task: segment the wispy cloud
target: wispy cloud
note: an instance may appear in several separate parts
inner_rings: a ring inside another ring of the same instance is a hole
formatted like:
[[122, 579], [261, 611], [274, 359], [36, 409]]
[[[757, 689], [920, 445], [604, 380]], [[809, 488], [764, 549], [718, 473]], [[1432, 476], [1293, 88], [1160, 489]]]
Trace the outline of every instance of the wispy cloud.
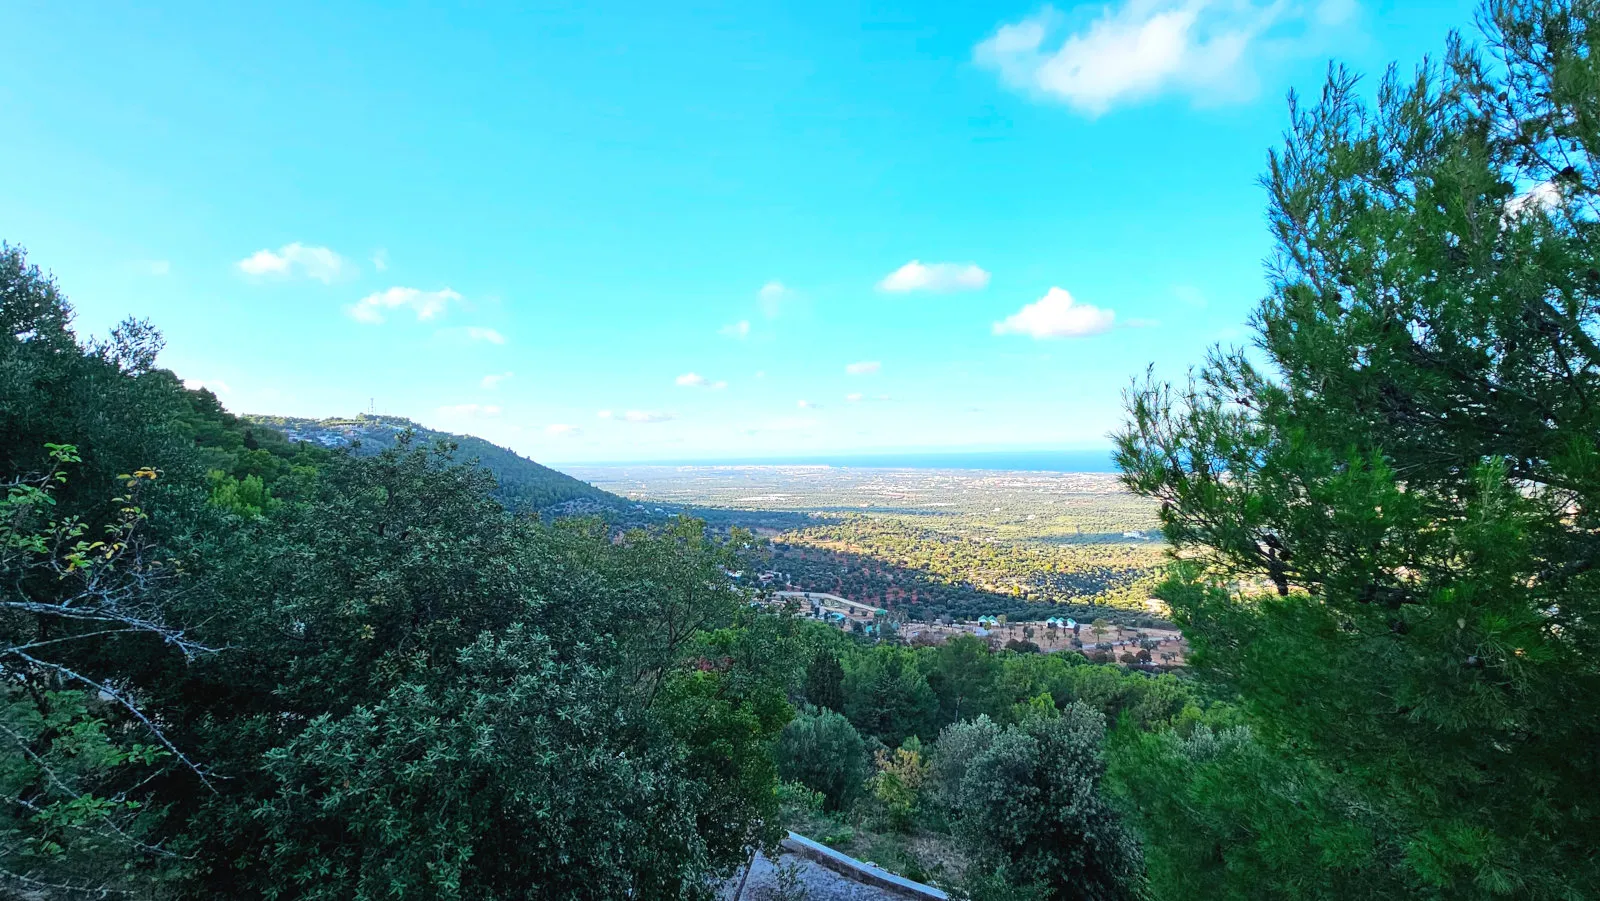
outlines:
[[502, 411], [498, 405], [483, 405], [475, 403], [466, 403], [439, 407], [438, 412], [442, 415], [453, 417], [474, 418], [499, 416]]
[[884, 278], [879, 284], [880, 290], [893, 293], [904, 293], [916, 291], [928, 291], [941, 293], [982, 289], [989, 283], [990, 273], [973, 263], [935, 263], [925, 264], [918, 260], [912, 260]]
[[801, 409], [821, 409], [823, 405], [806, 399], [797, 400], [797, 407]]
[[331, 283], [343, 275], [353, 272], [354, 266], [327, 247], [309, 246], [296, 242], [282, 246], [276, 251], [264, 248], [235, 264], [244, 273], [254, 276], [275, 276], [288, 277], [298, 274], [326, 283]]
[[852, 363], [845, 365], [845, 370], [847, 374], [856, 375], [873, 374], [881, 371], [881, 362], [877, 361], [861, 361]]
[[608, 409], [604, 409], [597, 412], [596, 417], [603, 420], [610, 420], [614, 418], [614, 412]]
[[1075, 302], [1069, 291], [1053, 286], [1040, 300], [1022, 307], [1018, 312], [993, 325], [994, 335], [1023, 334], [1039, 339], [1091, 336], [1109, 331], [1113, 327], [1115, 316], [1113, 311]]
[[473, 326], [464, 328], [464, 334], [469, 340], [485, 342], [503, 346], [506, 342], [506, 338], [499, 332], [492, 328]]
[[544, 430], [546, 434], [554, 436], [576, 436], [582, 434], [582, 429], [574, 425], [562, 423], [555, 423], [546, 426]]
[[171, 271], [171, 265], [169, 261], [165, 260], [145, 260], [136, 264], [139, 270], [148, 275], [156, 277], [160, 277], [167, 276]]
[[781, 309], [785, 301], [792, 299], [795, 292], [778, 281], [774, 280], [764, 284], [757, 294], [763, 313], [769, 318], [775, 318], [781, 313]]
[[1279, 27], [1304, 26], [1317, 40], [1325, 40], [1327, 31], [1352, 19], [1358, 11], [1354, 0], [1322, 0], [1318, 3], [1294, 4], [1281, 0], [1123, 0], [1119, 6], [1105, 6], [1094, 20], [1066, 16], [1049, 6], [1026, 18], [1004, 25], [974, 49], [975, 62], [998, 73], [1004, 84], [1029, 94], [1062, 102], [1080, 113], [1095, 117], [1115, 107], [1144, 100], [1168, 92], [1185, 94], [1198, 104], [1249, 100], [1258, 92], [1257, 57], [1266, 52], [1287, 56], [1316, 52], [1312, 39], [1270, 34]]
[[720, 335], [738, 340], [743, 340], [749, 337], [751, 326], [749, 320], [742, 320], [722, 327], [719, 331]]
[[845, 399], [847, 402], [854, 403], [862, 401], [864, 399], [864, 395], [860, 393], [851, 393], [846, 395]]
[[498, 388], [500, 383], [512, 377], [515, 373], [508, 371], [503, 373], [486, 375], [480, 380], [481, 387], [492, 390]]
[[350, 316], [359, 321], [369, 323], [382, 323], [387, 312], [403, 309], [411, 309], [419, 321], [431, 320], [443, 314], [449, 304], [462, 301], [461, 295], [447, 287], [436, 291], [427, 291], [406, 287], [394, 287], [368, 295], [349, 308]]
[[687, 372], [675, 378], [675, 384], [681, 387], [704, 388], [715, 390], [725, 389], [729, 384], [725, 381], [713, 381], [695, 372]]
[[631, 423], [650, 424], [669, 421], [675, 418], [672, 414], [657, 411], [629, 410], [622, 415], [624, 420]]
[[376, 271], [381, 272], [387, 271], [389, 267], [389, 257], [386, 249], [380, 248], [373, 253], [370, 259], [373, 266]]

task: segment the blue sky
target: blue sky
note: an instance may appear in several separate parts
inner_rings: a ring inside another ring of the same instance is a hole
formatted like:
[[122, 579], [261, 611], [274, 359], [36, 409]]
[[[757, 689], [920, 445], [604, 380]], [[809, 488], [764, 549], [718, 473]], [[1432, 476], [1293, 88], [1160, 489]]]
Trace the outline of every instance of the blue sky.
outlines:
[[476, 5], [460, 9], [346, 4], [25, 4], [8, 7], [8, 52], [0, 57], [0, 234], [54, 272], [78, 309], [80, 332], [101, 333], [127, 314], [151, 317], [169, 338], [164, 365], [213, 388], [234, 411], [326, 416], [376, 409], [487, 438], [546, 461], [683, 459], [942, 448], [1079, 448], [1100, 446], [1120, 418], [1119, 391], [1148, 364], [1177, 377], [1213, 343], [1240, 341], [1242, 321], [1261, 294], [1268, 243], [1259, 175], [1285, 124], [1285, 92], [1318, 90], [1330, 57], [1375, 76], [1390, 59], [1409, 67], [1471, 19], [1472, 4], [1326, 1], [1139, 0], [1083, 5], [805, 2]]

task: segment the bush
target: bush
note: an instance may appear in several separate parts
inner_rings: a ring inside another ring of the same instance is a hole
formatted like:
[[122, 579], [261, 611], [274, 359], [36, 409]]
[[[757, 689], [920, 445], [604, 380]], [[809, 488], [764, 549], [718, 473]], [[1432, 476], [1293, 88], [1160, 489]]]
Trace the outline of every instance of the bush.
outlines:
[[824, 795], [827, 810], [841, 810], [858, 796], [867, 777], [867, 766], [864, 741], [859, 733], [842, 715], [830, 710], [798, 715], [780, 733], [776, 753], [780, 776], [785, 780], [797, 782]]
[[986, 717], [948, 727], [940, 737], [934, 773], [937, 799], [945, 807], [955, 834], [979, 865], [1004, 874], [1010, 884], [1039, 887], [1043, 898], [1109, 901], [1137, 896], [1141, 881], [1142, 860], [1135, 840], [1100, 794], [1099, 785], [1104, 766], [1101, 749], [1105, 719], [1093, 709], [1073, 702], [1056, 716], [1034, 716], [1004, 729]]

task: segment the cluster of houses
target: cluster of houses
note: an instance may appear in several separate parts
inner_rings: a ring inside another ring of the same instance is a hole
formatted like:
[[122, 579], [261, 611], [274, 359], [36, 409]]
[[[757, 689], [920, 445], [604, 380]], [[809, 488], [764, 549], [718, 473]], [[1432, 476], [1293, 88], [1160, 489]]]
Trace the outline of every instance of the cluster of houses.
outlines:
[[[1070, 617], [1053, 617], [1045, 620], [1043, 624], [1047, 629], [1077, 629], [1078, 623]], [[1004, 617], [989, 616], [981, 616], [975, 621], [980, 628], [995, 628], [1005, 625]]]
[[328, 448], [340, 448], [351, 442], [349, 436], [335, 432], [319, 431], [305, 433], [292, 429], [288, 429], [284, 431], [285, 438], [291, 442], [308, 442]]

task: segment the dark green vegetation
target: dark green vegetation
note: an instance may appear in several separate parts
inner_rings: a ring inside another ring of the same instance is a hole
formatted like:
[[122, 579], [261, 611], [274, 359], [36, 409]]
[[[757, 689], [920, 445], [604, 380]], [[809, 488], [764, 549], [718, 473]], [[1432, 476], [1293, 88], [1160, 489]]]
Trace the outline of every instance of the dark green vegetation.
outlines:
[[1186, 630], [1200, 674], [1240, 699], [1242, 727], [1188, 736], [1144, 736], [1133, 744], [1127, 772], [1154, 881], [1169, 898], [1593, 898], [1600, 878], [1600, 346], [1600, 3], [1515, 1], [1488, 4], [1485, 57], [1461, 43], [1410, 80], [1391, 75], [1366, 107], [1352, 77], [1337, 71], [1316, 107], [1296, 109], [1286, 147], [1270, 160], [1271, 222], [1278, 240], [1271, 293], [1256, 314], [1257, 354], [1216, 353], [1187, 388], [1137, 387], [1119, 457], [1129, 487], [1160, 502], [1164, 531], [1185, 562], [1160, 592]]
[[619, 497], [477, 437], [433, 431], [402, 417], [372, 415], [316, 420], [291, 417], [254, 415], [247, 417], [248, 421], [294, 441], [333, 447], [352, 445], [357, 455], [375, 455], [392, 448], [408, 434], [413, 442], [436, 443], [442, 440], [455, 446], [455, 458], [477, 463], [494, 476], [493, 496], [514, 512], [545, 510], [565, 514], [579, 513], [619, 515], [633, 506]]
[[655, 502], [689, 506], [712, 522], [738, 524], [773, 536], [771, 565], [795, 588], [827, 592], [890, 609], [898, 617], [924, 621], [947, 617], [960, 620], [1002, 615], [1017, 621], [1068, 615], [1087, 620], [1102, 617], [1134, 625], [1149, 615], [1147, 604], [1163, 561], [1154, 505], [1124, 490], [1111, 475], [1090, 474], [835, 469], [818, 467], [663, 467], [587, 468], [582, 474], [614, 491]]
[[[925, 649], [882, 644], [751, 605], [725, 574], [762, 563], [760, 543], [733, 527], [717, 540], [692, 520], [625, 533], [597, 518], [550, 520], [507, 509], [488, 470], [456, 461], [452, 444], [403, 435], [373, 455], [312, 446], [232, 415], [154, 364], [161, 339], [147, 324], [125, 323], [107, 342], [78, 344], [65, 300], [14, 248], [0, 256], [1, 453], [10, 473], [0, 518], [0, 686], [0, 784], [9, 803], [0, 822], [0, 885], [42, 897], [473, 898], [702, 896], [780, 832], [786, 802], [792, 822], [881, 833], [885, 861], [916, 873], [906, 836], [923, 836], [953, 879], [970, 861], [972, 889], [1129, 898], [1141, 883], [1137, 851], [1101, 792], [1106, 722], [1162, 729], [1195, 705], [1177, 680], [1090, 665], [1080, 656], [997, 652], [973, 637]], [[957, 777], [945, 744], [983, 764]], [[1018, 813], [987, 799], [1012, 794], [1037, 801]]]
[[[1600, 672], [1596, 601], [1600, 596], [1600, 203], [1600, 3], [1491, 2], [1486, 21], [1490, 61], [1454, 42], [1444, 65], [1383, 83], [1368, 110], [1342, 72], [1295, 124], [1268, 177], [1279, 248], [1254, 353], [1218, 351], [1187, 389], [1136, 385], [1118, 455], [1133, 493], [1066, 490], [1042, 509], [930, 508], [936, 484], [858, 486], [816, 505], [767, 497], [767, 522], [818, 514], [808, 541], [849, 546], [866, 587], [892, 565], [1005, 598], [1083, 590], [1042, 548], [1149, 547], [1116, 531], [1126, 512], [1158, 518], [1176, 558], [1159, 590], [1194, 645], [1193, 673], [1157, 676], [962, 637], [932, 648], [882, 643], [751, 607], [724, 572], [756, 566], [757, 541], [732, 527], [718, 540], [693, 521], [624, 534], [596, 519], [549, 521], [506, 509], [488, 472], [407, 437], [372, 457], [310, 449], [231, 416], [154, 365], [161, 339], [146, 323], [126, 322], [105, 342], [78, 343], [64, 299], [11, 248], [0, 258], [0, 659], [0, 892], [37, 897], [463, 899], [700, 897], [789, 822], [824, 842], [981, 899], [1585, 899], [1600, 885]], [[987, 491], [1043, 491], [1049, 480], [996, 474]], [[1083, 514], [1091, 494], [1109, 499], [1111, 514]]]
[[752, 543], [737, 533], [714, 543], [693, 522], [619, 536], [595, 520], [549, 522], [505, 510], [485, 469], [456, 463], [447, 447], [402, 439], [374, 457], [310, 450], [231, 416], [154, 365], [161, 339], [148, 325], [127, 322], [106, 342], [77, 343], [64, 297], [14, 249], [0, 250], [0, 447], [5, 486], [0, 525], [0, 893], [43, 897], [392, 898], [675, 897], [698, 894], [777, 834], [774, 744], [804, 673], [790, 620], [754, 613], [722, 575]]
[[[1237, 718], [1229, 706], [1209, 702], [1182, 679], [1091, 664], [1080, 654], [996, 652], [983, 640], [966, 635], [932, 648], [873, 644], [815, 625], [805, 633], [813, 655], [804, 681], [803, 712], [786, 726], [777, 747], [778, 770], [785, 780], [784, 806], [791, 828], [919, 880], [933, 880], [974, 896], [1052, 899], [1137, 897], [1146, 885], [1139, 847], [1116, 804], [1127, 793], [1128, 763], [1118, 755], [1142, 747], [1141, 738], [1189, 740]], [[1107, 779], [1108, 762], [1118, 779]]]

